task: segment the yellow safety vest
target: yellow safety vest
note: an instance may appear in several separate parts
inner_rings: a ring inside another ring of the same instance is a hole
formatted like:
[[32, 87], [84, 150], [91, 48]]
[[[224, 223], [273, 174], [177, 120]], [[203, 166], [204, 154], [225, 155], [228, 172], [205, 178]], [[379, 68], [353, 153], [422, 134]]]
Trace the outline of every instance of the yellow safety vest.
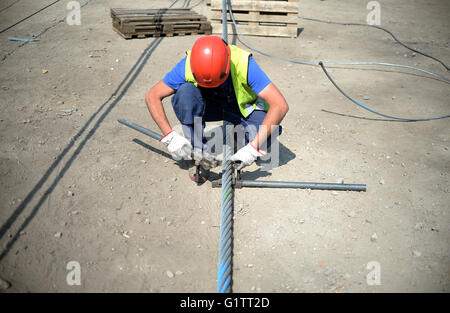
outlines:
[[[233, 45], [229, 45], [231, 52], [231, 57], [230, 72], [235, 93], [237, 101], [241, 113], [245, 118], [257, 107], [258, 98], [249, 85], [247, 80], [248, 74], [248, 68], [250, 53]], [[190, 58], [191, 50], [186, 52], [187, 55], [185, 69], [185, 81], [194, 83], [197, 88], [198, 84], [195, 79], [190, 66]], [[269, 106], [267, 102], [264, 102], [264, 111], [268, 111]]]

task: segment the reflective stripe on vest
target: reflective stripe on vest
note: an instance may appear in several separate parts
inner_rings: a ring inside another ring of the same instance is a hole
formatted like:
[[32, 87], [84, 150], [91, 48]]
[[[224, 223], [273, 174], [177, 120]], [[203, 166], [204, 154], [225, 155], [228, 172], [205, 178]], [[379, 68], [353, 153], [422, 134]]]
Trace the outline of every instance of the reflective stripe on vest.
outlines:
[[[269, 107], [267, 103], [261, 100], [258, 101], [258, 98], [248, 84], [247, 78], [248, 76], [248, 66], [250, 53], [233, 45], [229, 45], [231, 52], [231, 57], [230, 72], [234, 89], [240, 112], [245, 118], [257, 108], [267, 111]], [[195, 80], [190, 65], [190, 56], [191, 50], [187, 51], [185, 71], [185, 81], [194, 83], [197, 88], [198, 84]]]

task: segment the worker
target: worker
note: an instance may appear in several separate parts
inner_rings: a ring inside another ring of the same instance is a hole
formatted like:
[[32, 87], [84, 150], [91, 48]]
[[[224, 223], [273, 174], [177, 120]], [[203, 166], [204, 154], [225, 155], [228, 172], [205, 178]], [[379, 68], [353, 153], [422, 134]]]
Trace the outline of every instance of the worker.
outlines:
[[[150, 114], [163, 133], [163, 137], [160, 141], [168, 146], [168, 150], [173, 156], [186, 159], [190, 157], [192, 150], [202, 152], [204, 157], [209, 156], [205, 147], [206, 141], [203, 136], [203, 129], [206, 122], [225, 120], [234, 125], [240, 125], [249, 131], [244, 136], [245, 144], [230, 158], [237, 169], [241, 169], [252, 164], [258, 158], [262, 157], [267, 153], [264, 148], [275, 126], [279, 128], [271, 135], [278, 136], [282, 132], [279, 126], [289, 109], [287, 102], [279, 90], [258, 65], [250, 53], [233, 45], [229, 45], [218, 36], [205, 36], [196, 40], [191, 51], [187, 51], [186, 56], [160, 81], [149, 90], [145, 98]], [[173, 130], [169, 123], [162, 104], [162, 100], [172, 95], [172, 105], [176, 116], [182, 125], [184, 137]], [[198, 135], [194, 130], [194, 123], [196, 119], [201, 119], [202, 126]]]

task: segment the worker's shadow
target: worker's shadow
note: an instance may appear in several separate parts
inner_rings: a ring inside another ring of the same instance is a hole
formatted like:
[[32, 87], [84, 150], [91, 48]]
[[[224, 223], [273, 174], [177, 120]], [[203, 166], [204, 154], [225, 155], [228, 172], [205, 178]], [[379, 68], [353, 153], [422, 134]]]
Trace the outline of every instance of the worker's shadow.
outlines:
[[[247, 167], [243, 169], [241, 173], [242, 179], [249, 180], [255, 180], [262, 177], [267, 177], [272, 175], [271, 170], [286, 164], [290, 161], [294, 159], [296, 156], [291, 150], [282, 144], [283, 143], [278, 142], [279, 153], [271, 153], [269, 148], [269, 153], [263, 161], [259, 159], [255, 162], [258, 168], [256, 170], [250, 171], [249, 169], [254, 167]], [[216, 180], [221, 178], [220, 169], [218, 173], [212, 172], [210, 174], [210, 180]]]
[[251, 172], [244, 169], [242, 175], [242, 179], [249, 180], [253, 180], [262, 177], [272, 176], [271, 170], [277, 168], [286, 164], [290, 161], [296, 158], [296, 156], [291, 150], [276, 139], [279, 143], [273, 146], [279, 149], [277, 154], [275, 151], [268, 150], [268, 154], [265, 159], [255, 161], [257, 166], [259, 166], [257, 170]]
[[171, 155], [168, 153], [154, 147], [136, 138], [135, 137], [132, 141], [149, 150], [162, 156], [166, 158], [172, 159]]

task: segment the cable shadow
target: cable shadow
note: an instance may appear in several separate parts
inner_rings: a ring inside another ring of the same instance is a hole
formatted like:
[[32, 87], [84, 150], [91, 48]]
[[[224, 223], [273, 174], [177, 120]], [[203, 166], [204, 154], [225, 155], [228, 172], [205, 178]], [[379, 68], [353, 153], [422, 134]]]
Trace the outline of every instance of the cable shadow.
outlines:
[[323, 109], [321, 111], [332, 114], [344, 117], [348, 117], [353, 118], [367, 120], [371, 121], [390, 122], [408, 122], [406, 123], [413, 122], [417, 122], [419, 121], [409, 120], [403, 120], [389, 119], [373, 118], [369, 118], [365, 117], [346, 114], [330, 111]]
[[168, 158], [172, 160], [172, 159], [171, 155], [163, 151], [153, 147], [146, 143], [136, 138], [135, 137], [132, 141], [147, 149], [160, 155], [164, 157]]
[[158, 154], [175, 162], [175, 164], [179, 166], [181, 170], [187, 170], [194, 166], [194, 162], [191, 160], [174, 160], [170, 154], [158, 149], [153, 147], [146, 143], [134, 137], [133, 142], [134, 142], [149, 150]]
[[[3, 225], [0, 229], [0, 239], [1, 239], [31, 201], [35, 195], [43, 186], [62, 160], [74, 146], [76, 141], [80, 138], [94, 120], [103, 110], [106, 106], [106, 109], [100, 116], [59, 172], [51, 184], [46, 190], [32, 210], [29, 215], [24, 221], [18, 229], [16, 233], [7, 244], [0, 256], [0, 261], [5, 257], [10, 250], [12, 246], [17, 240], [21, 231], [23, 231], [32, 220], [42, 205], [69, 169], [74, 161], [80, 153], [87, 142], [93, 136], [100, 125], [116, 105], [121, 100], [142, 70], [144, 66], [154, 51], [164, 38], [157, 38], [151, 42], [147, 48], [143, 51], [141, 55], [111, 96], [106, 100], [88, 120], [80, 130], [71, 140], [64, 150], [60, 153], [54, 162], [52, 163], [43, 176]], [[122, 86], [124, 87], [119, 93]]]
[[261, 160], [257, 160], [256, 163], [259, 167], [256, 171], [250, 172], [242, 172], [243, 179], [250, 179], [254, 180], [263, 177], [271, 176], [273, 174], [269, 171], [284, 165], [291, 161], [291, 160], [295, 159], [296, 155], [290, 149], [285, 146], [280, 142], [278, 142], [279, 146], [279, 160], [274, 162], [270, 159], [266, 161]]
[[233, 33], [232, 41], [232, 45], [236, 45], [237, 41], [237, 30], [235, 25], [234, 24], [234, 23], [231, 24]]
[[271, 175], [273, 174], [271, 172], [265, 171], [260, 168], [259, 168], [256, 170], [251, 172], [249, 171], [245, 171], [245, 167], [241, 172], [241, 178], [244, 180], [255, 180], [259, 178], [272, 176]]
[[356, 70], [365, 71], [374, 71], [388, 73], [394, 73], [408, 75], [417, 77], [421, 78], [425, 78], [441, 82], [448, 84], [450, 84], [450, 82], [446, 81], [445, 80], [430, 76], [418, 74], [404, 71], [392, 70], [385, 70], [373, 68], [365, 68], [351, 67], [345, 66], [327, 65], [327, 68], [338, 69]]

